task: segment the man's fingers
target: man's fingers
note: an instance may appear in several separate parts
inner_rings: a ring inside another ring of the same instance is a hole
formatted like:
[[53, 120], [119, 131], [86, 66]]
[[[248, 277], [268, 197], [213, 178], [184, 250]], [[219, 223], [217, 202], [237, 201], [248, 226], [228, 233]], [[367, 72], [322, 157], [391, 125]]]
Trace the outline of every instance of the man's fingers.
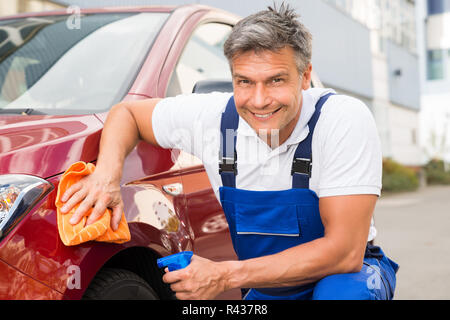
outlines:
[[113, 231], [116, 231], [118, 229], [120, 221], [121, 221], [123, 211], [123, 207], [122, 203], [117, 206], [113, 208], [111, 223], [111, 227]]
[[61, 209], [62, 214], [63, 213], [66, 213], [70, 211], [75, 205], [79, 203], [85, 198], [87, 193], [85, 190], [82, 189], [71, 195], [71, 198], [65, 203]]
[[65, 203], [61, 209], [61, 212], [66, 213], [73, 209], [78, 203], [78, 206], [73, 215], [69, 221], [73, 225], [78, 223], [85, 216], [90, 213], [86, 222], [87, 226], [93, 223], [103, 216], [107, 208], [112, 208], [111, 228], [115, 231], [118, 229], [122, 215], [123, 209], [123, 204], [120, 197], [120, 190], [118, 193], [115, 186], [107, 186], [102, 177], [96, 177], [95, 173], [82, 183], [79, 182], [68, 188], [61, 199]]
[[67, 189], [61, 198], [62, 203], [63, 202], [66, 202], [71, 198], [73, 194], [77, 192], [81, 189], [82, 189], [83, 185], [81, 183], [78, 183], [74, 184]]
[[188, 293], [192, 291], [193, 289], [189, 284], [187, 281], [180, 281], [170, 284], [170, 286], [171, 290], [178, 293], [179, 292], [183, 292]]
[[177, 282], [184, 279], [183, 274], [183, 268], [182, 270], [178, 270], [170, 272], [165, 273], [162, 278], [163, 282], [170, 284]]
[[89, 225], [93, 223], [103, 216], [103, 214], [104, 214], [108, 204], [105, 202], [104, 198], [100, 199], [95, 203], [95, 204], [94, 208], [89, 216], [88, 221], [87, 219], [86, 225]]
[[94, 203], [94, 200], [92, 196], [88, 195], [84, 200], [79, 206], [69, 221], [72, 224], [77, 224], [88, 212], [92, 207]]

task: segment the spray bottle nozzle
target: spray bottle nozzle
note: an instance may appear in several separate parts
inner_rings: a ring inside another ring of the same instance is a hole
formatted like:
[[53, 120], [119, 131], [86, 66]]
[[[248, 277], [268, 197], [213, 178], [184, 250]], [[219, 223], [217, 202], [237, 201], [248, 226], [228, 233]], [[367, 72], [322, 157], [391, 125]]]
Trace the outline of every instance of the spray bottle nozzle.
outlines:
[[182, 269], [188, 266], [190, 263], [193, 253], [192, 251], [186, 251], [164, 257], [157, 260], [157, 264], [159, 268], [168, 267], [169, 271], [173, 271], [177, 270]]

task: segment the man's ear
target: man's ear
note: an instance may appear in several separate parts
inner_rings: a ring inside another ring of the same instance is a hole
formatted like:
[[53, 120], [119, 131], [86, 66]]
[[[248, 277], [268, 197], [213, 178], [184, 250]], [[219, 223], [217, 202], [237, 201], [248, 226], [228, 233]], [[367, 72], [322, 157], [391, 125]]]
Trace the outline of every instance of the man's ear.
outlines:
[[310, 63], [306, 69], [302, 76], [302, 88], [303, 90], [307, 90], [310, 88], [311, 82], [312, 68], [312, 64]]

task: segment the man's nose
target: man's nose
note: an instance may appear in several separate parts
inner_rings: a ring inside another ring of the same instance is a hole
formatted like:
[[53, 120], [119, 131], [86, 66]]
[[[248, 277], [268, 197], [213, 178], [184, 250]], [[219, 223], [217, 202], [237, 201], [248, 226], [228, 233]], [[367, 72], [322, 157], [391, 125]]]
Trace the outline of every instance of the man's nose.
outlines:
[[269, 99], [267, 88], [261, 83], [257, 83], [254, 88], [255, 88], [252, 97], [253, 102], [253, 106], [256, 108], [261, 109], [265, 107], [270, 104], [270, 97]]

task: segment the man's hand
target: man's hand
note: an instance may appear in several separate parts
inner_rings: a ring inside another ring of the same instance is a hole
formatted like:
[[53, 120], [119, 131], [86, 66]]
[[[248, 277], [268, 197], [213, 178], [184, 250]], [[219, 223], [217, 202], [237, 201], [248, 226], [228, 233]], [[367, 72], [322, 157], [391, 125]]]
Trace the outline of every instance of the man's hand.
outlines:
[[190, 264], [186, 268], [170, 272], [169, 273], [167, 268], [165, 269], [166, 273], [163, 277], [163, 281], [166, 283], [171, 284], [171, 289], [176, 293], [176, 297], [181, 300], [205, 300], [212, 299], [227, 289], [225, 276], [227, 273], [226, 263], [220, 262], [216, 262], [193, 255]]
[[70, 220], [70, 224], [77, 224], [87, 213], [89, 209], [93, 208], [92, 212], [87, 220], [86, 225], [92, 224], [102, 216], [107, 208], [112, 209], [111, 228], [115, 231], [117, 230], [122, 216], [123, 208], [123, 204], [120, 192], [120, 186], [118, 182], [110, 180], [110, 174], [103, 174], [95, 170], [92, 174], [83, 178], [77, 183], [68, 188], [61, 199], [65, 203], [61, 210], [64, 214], [68, 212], [79, 203], [79, 206]]

